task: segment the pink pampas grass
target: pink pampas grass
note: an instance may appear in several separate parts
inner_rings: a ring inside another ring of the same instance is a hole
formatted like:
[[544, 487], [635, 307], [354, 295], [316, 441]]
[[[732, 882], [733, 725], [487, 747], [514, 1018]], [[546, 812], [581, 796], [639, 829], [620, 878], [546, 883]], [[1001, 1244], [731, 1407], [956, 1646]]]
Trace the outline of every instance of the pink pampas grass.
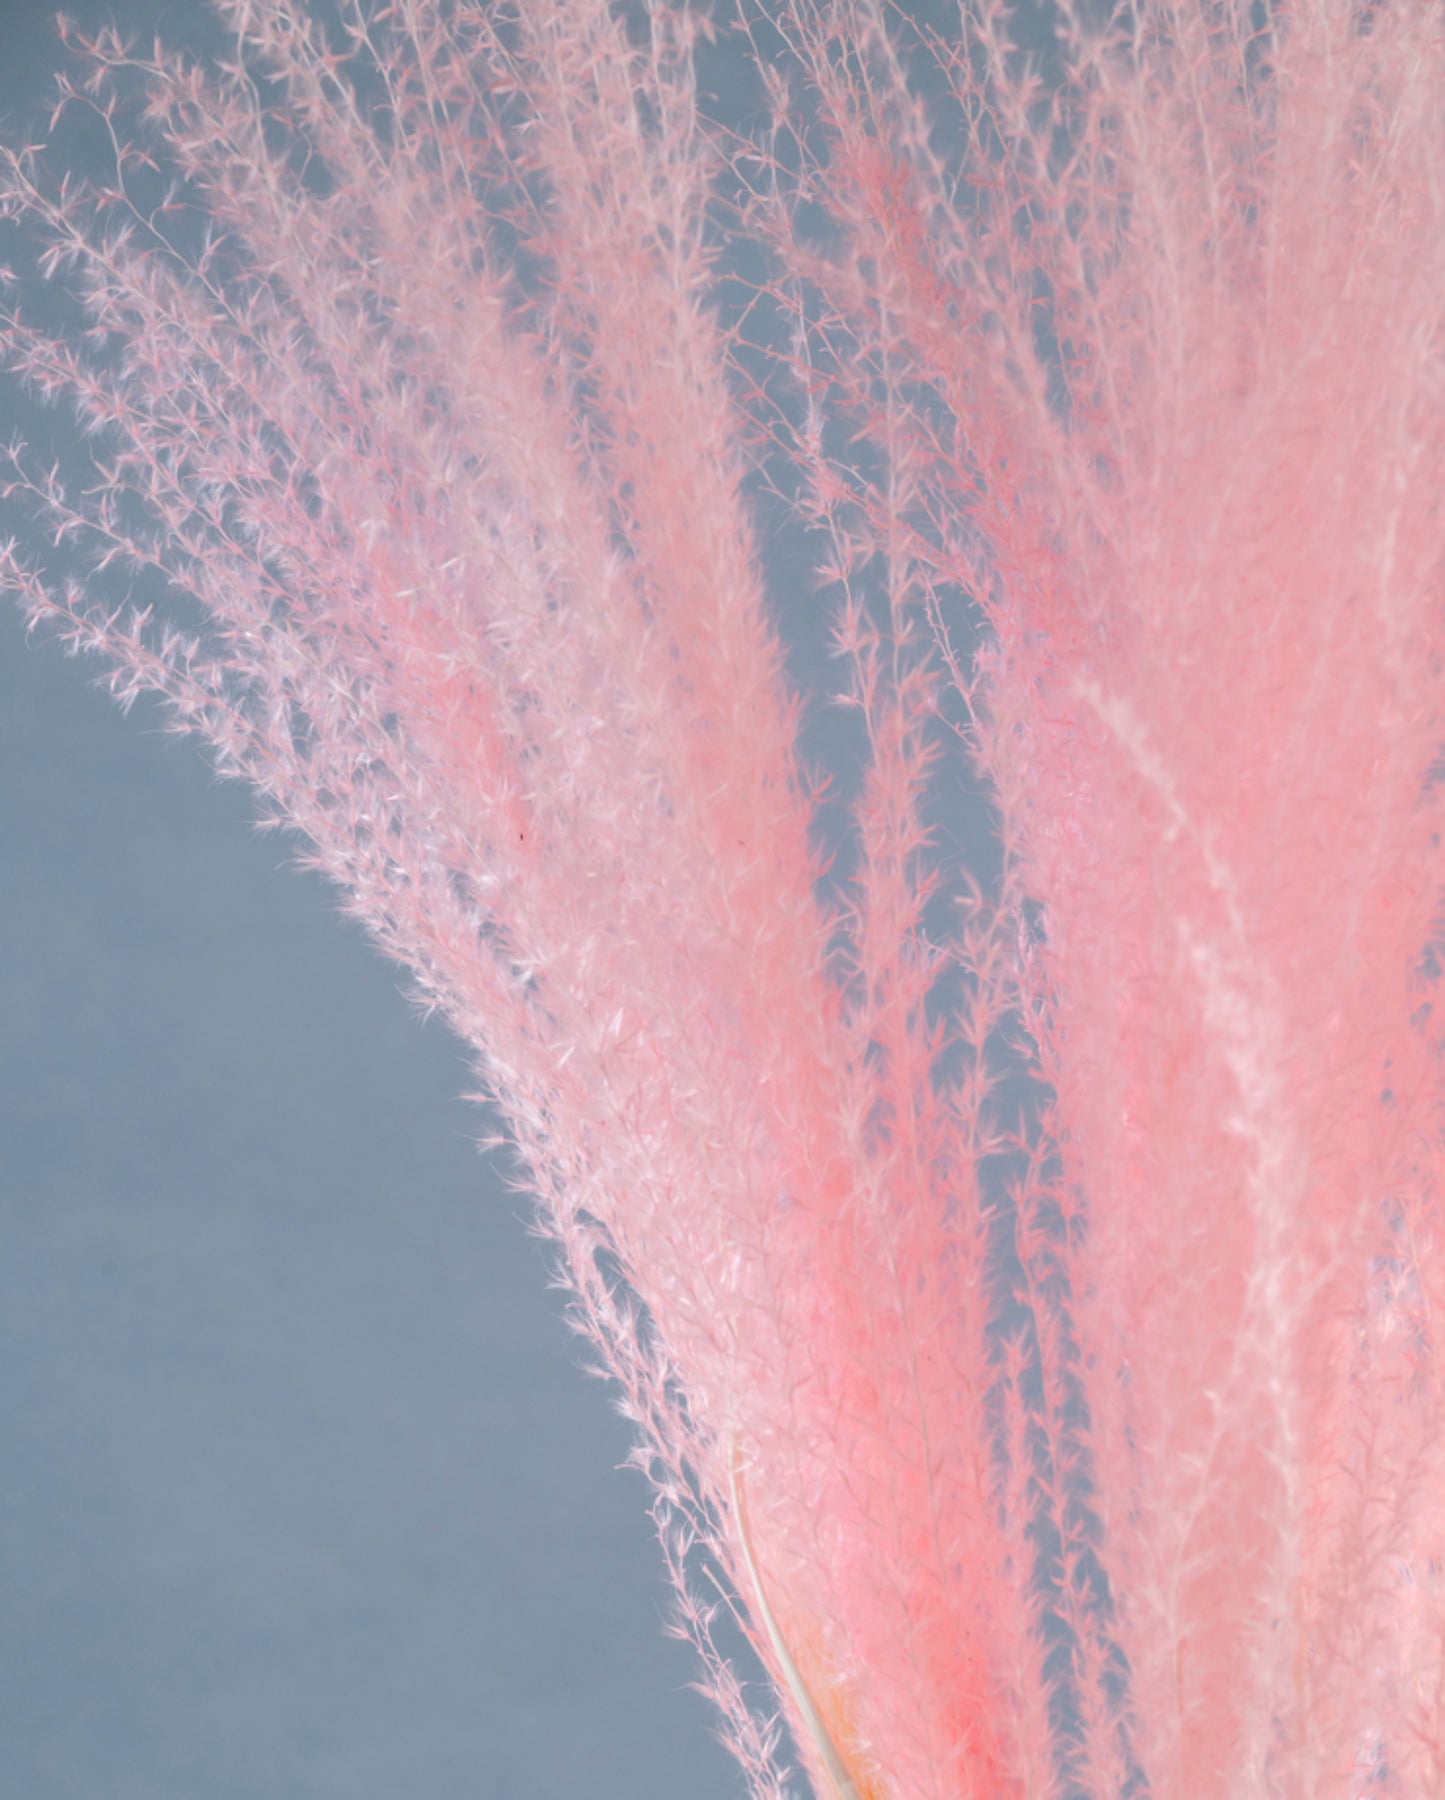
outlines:
[[[1417, 0], [1059, 7], [1033, 58], [1006, 10], [972, 6], [941, 35], [862, 0], [796, 0], [753, 23], [769, 117], [752, 144], [706, 124], [694, 81], [704, 25], [661, 0], [618, 13], [601, 0], [223, 3], [240, 54], [215, 75], [99, 39], [82, 89], [117, 145], [108, 187], [53, 186], [33, 152], [8, 158], [7, 202], [87, 309], [73, 339], [6, 320], [10, 366], [75, 409], [100, 446], [101, 485], [76, 495], [17, 448], [12, 483], [56, 535], [157, 585], [160, 606], [111, 610], [10, 550], [3, 571], [33, 620], [108, 658], [120, 700], [151, 687], [311, 845], [309, 857], [474, 1049], [484, 1091], [498, 1100], [590, 1335], [633, 1418], [681, 1608], [753, 1793], [782, 1793], [776, 1737], [715, 1645], [700, 1568], [716, 1568], [771, 1670], [816, 1791], [850, 1800], [1095, 1796], [1427, 1796], [1445, 1787], [1445, 1481], [1440, 1438], [1440, 1036], [1432, 1015], [1440, 860], [1445, 24]], [[868, 751], [839, 875], [817, 835], [828, 801], [798, 750], [801, 718], [763, 590], [750, 472], [789, 486], [813, 546]], [[936, 805], [960, 741], [997, 801], [1005, 860], [998, 880], [958, 878], [940, 849]], [[721, 320], [744, 243], [771, 258], [746, 314]]]

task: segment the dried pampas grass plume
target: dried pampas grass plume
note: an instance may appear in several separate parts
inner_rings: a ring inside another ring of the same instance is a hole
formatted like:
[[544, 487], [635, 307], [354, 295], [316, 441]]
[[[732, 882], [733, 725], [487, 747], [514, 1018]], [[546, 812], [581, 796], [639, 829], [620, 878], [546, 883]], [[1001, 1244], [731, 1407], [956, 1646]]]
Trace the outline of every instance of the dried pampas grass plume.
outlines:
[[[1418, 0], [1059, 0], [1042, 20], [981, 0], [940, 24], [872, 0], [795, 0], [745, 15], [754, 127], [742, 135], [703, 115], [697, 72], [721, 51], [706, 17], [670, 1], [220, 0], [238, 55], [215, 71], [99, 36], [60, 102], [103, 118], [116, 168], [98, 187], [53, 179], [42, 152], [6, 154], [3, 204], [38, 253], [23, 279], [66, 283], [87, 323], [70, 334], [4, 315], [6, 363], [91, 435], [99, 480], [75, 487], [16, 445], [8, 496], [56, 546], [0, 565], [32, 624], [104, 658], [120, 701], [152, 688], [265, 803], [474, 1051], [591, 1338], [633, 1421], [681, 1611], [753, 1795], [779, 1800], [788, 1778], [777, 1734], [718, 1645], [697, 1570], [732, 1582], [806, 1764], [839, 1800], [1361, 1800], [1445, 1790], [1445, 1470], [1439, 981], [1445, 444], [1445, 13]], [[834, 792], [811, 767], [776, 611], [826, 613], [856, 735]], [[762, 495], [786, 502], [821, 598], [764, 593]], [[964, 872], [948, 835], [969, 779], [990, 795], [999, 842]], [[132, 610], [99, 597], [123, 569], [145, 590]]]

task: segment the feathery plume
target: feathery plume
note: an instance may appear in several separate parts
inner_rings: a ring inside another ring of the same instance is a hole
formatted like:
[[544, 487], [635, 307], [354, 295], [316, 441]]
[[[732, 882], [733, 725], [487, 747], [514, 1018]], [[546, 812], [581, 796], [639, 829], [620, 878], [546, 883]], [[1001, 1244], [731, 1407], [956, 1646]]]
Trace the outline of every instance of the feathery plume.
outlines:
[[[73, 335], [3, 315], [8, 367], [74, 411], [95, 443], [100, 481], [81, 493], [15, 446], [7, 491], [88, 558], [82, 580], [9, 547], [0, 570], [36, 625], [106, 659], [121, 704], [150, 688], [266, 806], [476, 1053], [590, 1337], [634, 1425], [681, 1611], [753, 1794], [781, 1800], [787, 1770], [713, 1637], [697, 1569], [720, 1570], [772, 1675], [817, 1793], [839, 1800], [1428, 1796], [1445, 1784], [1445, 1476], [1435, 1342], [1442, 1292], [1439, 968], [1445, 429], [1445, 20], [1420, 0], [1058, 0], [1030, 45], [1020, 10], [974, 0], [940, 29], [878, 0], [793, 0], [745, 20], [763, 123], [745, 140], [704, 117], [697, 78], [713, 29], [684, 5], [583, 0], [219, 0], [238, 50], [214, 71], [101, 34], [57, 108], [92, 107], [115, 148], [107, 182], [54, 181], [38, 151], [4, 153], [3, 204], [85, 310]], [[758, 485], [784, 493], [826, 592], [864, 756], [836, 863], [762, 571]], [[999, 863], [960, 872], [938, 821], [966, 765], [997, 806]], [[93, 597], [113, 565], [155, 599], [126, 611]]]

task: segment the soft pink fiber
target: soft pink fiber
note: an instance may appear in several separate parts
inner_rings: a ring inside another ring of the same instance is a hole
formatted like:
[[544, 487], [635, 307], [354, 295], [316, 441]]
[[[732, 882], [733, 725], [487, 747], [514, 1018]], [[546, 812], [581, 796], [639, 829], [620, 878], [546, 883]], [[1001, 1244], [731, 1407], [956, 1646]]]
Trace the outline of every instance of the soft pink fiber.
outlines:
[[[4, 323], [10, 366], [74, 407], [99, 446], [101, 485], [75, 494], [17, 449], [11, 492], [93, 556], [71, 587], [55, 557], [3, 566], [33, 620], [106, 657], [121, 701], [152, 687], [311, 844], [310, 858], [475, 1050], [592, 1336], [634, 1422], [681, 1608], [754, 1795], [782, 1794], [782, 1752], [713, 1639], [712, 1565], [774, 1674], [801, 1760], [827, 1800], [1414, 1798], [1445, 1793], [1442, 1041], [1436, 1005], [1445, 716], [1445, 13], [1425, 0], [1166, 0], [1055, 9], [1044, 37], [985, 0], [936, 37], [864, 0], [792, 0], [753, 21], [766, 116], [750, 142], [705, 124], [693, 71], [712, 51], [698, 17], [669, 3], [223, 0], [239, 61], [214, 75], [101, 38], [70, 105], [99, 108], [118, 149], [108, 186], [55, 185], [33, 152], [8, 159], [8, 205], [88, 310], [85, 336]], [[832, 876], [761, 574], [750, 471], [788, 487], [811, 546], [834, 637], [867, 749], [843, 872]], [[962, 743], [998, 807], [1003, 876], [961, 879], [928, 824]], [[105, 607], [94, 571], [131, 567], [156, 608]], [[723, 325], [737, 250], [768, 260], [751, 306]]]

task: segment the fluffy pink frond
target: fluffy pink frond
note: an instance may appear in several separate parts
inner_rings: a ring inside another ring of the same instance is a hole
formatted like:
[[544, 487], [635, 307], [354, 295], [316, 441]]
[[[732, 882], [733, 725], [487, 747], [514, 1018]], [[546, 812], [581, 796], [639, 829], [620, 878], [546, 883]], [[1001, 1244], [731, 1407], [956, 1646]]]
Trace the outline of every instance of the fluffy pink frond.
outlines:
[[[8, 490], [43, 521], [58, 556], [0, 563], [33, 621], [106, 658], [121, 702], [148, 688], [259, 793], [477, 1054], [589, 1335], [634, 1422], [680, 1610], [753, 1793], [783, 1795], [782, 1753], [713, 1640], [698, 1558], [729, 1579], [818, 1791], [834, 1800], [1429, 1795], [1445, 1780], [1445, 1483], [1441, 1407], [1441, 1034], [1432, 1013], [1440, 916], [1445, 428], [1445, 25], [1417, 0], [1144, 0], [1111, 12], [1065, 0], [1031, 48], [1009, 8], [984, 0], [937, 35], [874, 0], [789, 0], [748, 27], [765, 127], [745, 142], [702, 116], [697, 69], [720, 52], [703, 20], [674, 3], [222, 0], [238, 60], [213, 73], [101, 37], [61, 108], [94, 107], [115, 150], [107, 186], [50, 181], [42, 157], [5, 153], [4, 205], [85, 311], [73, 336], [3, 315], [7, 365], [90, 434], [101, 481], [82, 493], [16, 446]], [[754, 486], [786, 493], [830, 605], [863, 765], [835, 846], [768, 594]], [[965, 766], [997, 806], [1001, 868], [958, 869], [939, 821]], [[128, 568], [147, 602], [128, 614], [88, 592]]]

